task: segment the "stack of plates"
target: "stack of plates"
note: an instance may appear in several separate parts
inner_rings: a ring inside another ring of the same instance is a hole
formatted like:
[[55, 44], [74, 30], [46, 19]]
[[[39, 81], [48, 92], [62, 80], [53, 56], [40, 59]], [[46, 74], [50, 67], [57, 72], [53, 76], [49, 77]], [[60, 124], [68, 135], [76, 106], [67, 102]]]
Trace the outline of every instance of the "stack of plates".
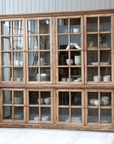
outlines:
[[[81, 117], [71, 117], [71, 122], [76, 122], [81, 123], [82, 121], [81, 122]], [[69, 117], [66, 119], [65, 118], [65, 122], [70, 122]]]

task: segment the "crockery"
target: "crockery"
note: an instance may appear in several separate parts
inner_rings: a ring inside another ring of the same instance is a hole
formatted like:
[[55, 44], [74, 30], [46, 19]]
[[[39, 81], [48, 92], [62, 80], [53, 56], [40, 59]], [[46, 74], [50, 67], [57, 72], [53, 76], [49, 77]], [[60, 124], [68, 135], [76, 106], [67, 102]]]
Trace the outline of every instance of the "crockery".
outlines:
[[74, 58], [74, 62], [76, 65], [80, 65], [81, 63], [81, 56], [75, 56]]
[[90, 104], [93, 105], [94, 105], [94, 101], [98, 100], [96, 99], [90, 99]]
[[[69, 65], [69, 59], [66, 59], [66, 64]], [[70, 63], [72, 66], [73, 62], [73, 59], [70, 59]]]
[[73, 33], [78, 33], [79, 31], [79, 29], [77, 28], [73, 28]]
[[108, 65], [110, 63], [108, 62], [100, 62], [100, 65]]
[[15, 113], [14, 115], [14, 119], [18, 120], [22, 119], [23, 114], [21, 113]]
[[39, 116], [35, 116], [34, 119], [35, 121], [39, 121]]
[[14, 96], [14, 103], [17, 104], [22, 104], [23, 100], [22, 96]]
[[50, 116], [43, 116], [42, 119], [42, 121], [48, 121], [49, 117]]
[[[44, 102], [44, 99], [42, 97], [41, 99], [41, 104], [45, 103]], [[38, 105], [39, 103], [39, 98], [38, 100]]]
[[91, 62], [92, 65], [98, 65], [98, 62]]
[[17, 81], [21, 81], [21, 78], [16, 78]]
[[62, 78], [62, 81], [67, 81], [67, 78]]
[[44, 101], [46, 104], [50, 104], [50, 99], [52, 98], [49, 97], [47, 98], [45, 98]]

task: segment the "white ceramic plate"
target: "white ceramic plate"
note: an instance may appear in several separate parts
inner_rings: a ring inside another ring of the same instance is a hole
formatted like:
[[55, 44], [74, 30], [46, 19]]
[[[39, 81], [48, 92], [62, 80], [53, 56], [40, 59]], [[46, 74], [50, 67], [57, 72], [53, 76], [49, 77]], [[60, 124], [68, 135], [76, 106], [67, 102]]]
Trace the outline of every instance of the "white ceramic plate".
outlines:
[[100, 62], [100, 65], [108, 65], [110, 63], [108, 62]]
[[98, 62], [91, 62], [92, 65], [98, 65]]

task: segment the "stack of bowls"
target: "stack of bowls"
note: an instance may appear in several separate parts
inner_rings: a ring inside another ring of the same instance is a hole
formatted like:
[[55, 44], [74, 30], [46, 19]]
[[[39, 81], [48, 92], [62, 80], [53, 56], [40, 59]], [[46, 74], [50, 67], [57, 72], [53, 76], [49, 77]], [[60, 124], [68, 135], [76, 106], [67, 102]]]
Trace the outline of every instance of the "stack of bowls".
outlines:
[[94, 105], [94, 101], [98, 100], [96, 99], [90, 99], [90, 104], [93, 105]]
[[103, 80], [104, 82], [108, 82], [111, 81], [111, 75], [105, 75], [107, 76], [103, 76]]
[[[96, 83], [97, 81], [98, 83], [99, 77], [98, 75], [94, 75], [93, 78], [93, 79]], [[101, 81], [101, 77], [100, 75], [100, 79]]]
[[49, 97], [44, 99], [45, 104], [50, 104], [50, 99], [52, 98]]
[[75, 56], [74, 59], [74, 63], [77, 65], [81, 65], [81, 56], [79, 55], [80, 56]]
[[43, 116], [42, 119], [42, 121], [48, 121], [49, 120], [49, 116]]
[[69, 64], [69, 59], [66, 59], [66, 63], [67, 65], [71, 64], [72, 66], [73, 62], [73, 59], [70, 59], [70, 63]]
[[109, 103], [109, 97], [105, 96], [101, 97], [101, 98], [103, 106], [104, 105], [108, 105]]
[[35, 116], [34, 119], [35, 121], [39, 121], [39, 116]]

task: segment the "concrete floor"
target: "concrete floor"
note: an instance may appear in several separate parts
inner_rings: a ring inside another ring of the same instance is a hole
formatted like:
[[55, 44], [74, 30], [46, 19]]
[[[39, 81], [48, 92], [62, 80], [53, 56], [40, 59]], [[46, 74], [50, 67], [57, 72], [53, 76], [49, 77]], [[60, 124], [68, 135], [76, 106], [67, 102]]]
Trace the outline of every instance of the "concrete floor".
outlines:
[[78, 131], [62, 130], [58, 130], [44, 129], [40, 129], [16, 128], [0, 128], [0, 144], [114, 144], [114, 133], [106, 132], [96, 132], [82, 131]]

